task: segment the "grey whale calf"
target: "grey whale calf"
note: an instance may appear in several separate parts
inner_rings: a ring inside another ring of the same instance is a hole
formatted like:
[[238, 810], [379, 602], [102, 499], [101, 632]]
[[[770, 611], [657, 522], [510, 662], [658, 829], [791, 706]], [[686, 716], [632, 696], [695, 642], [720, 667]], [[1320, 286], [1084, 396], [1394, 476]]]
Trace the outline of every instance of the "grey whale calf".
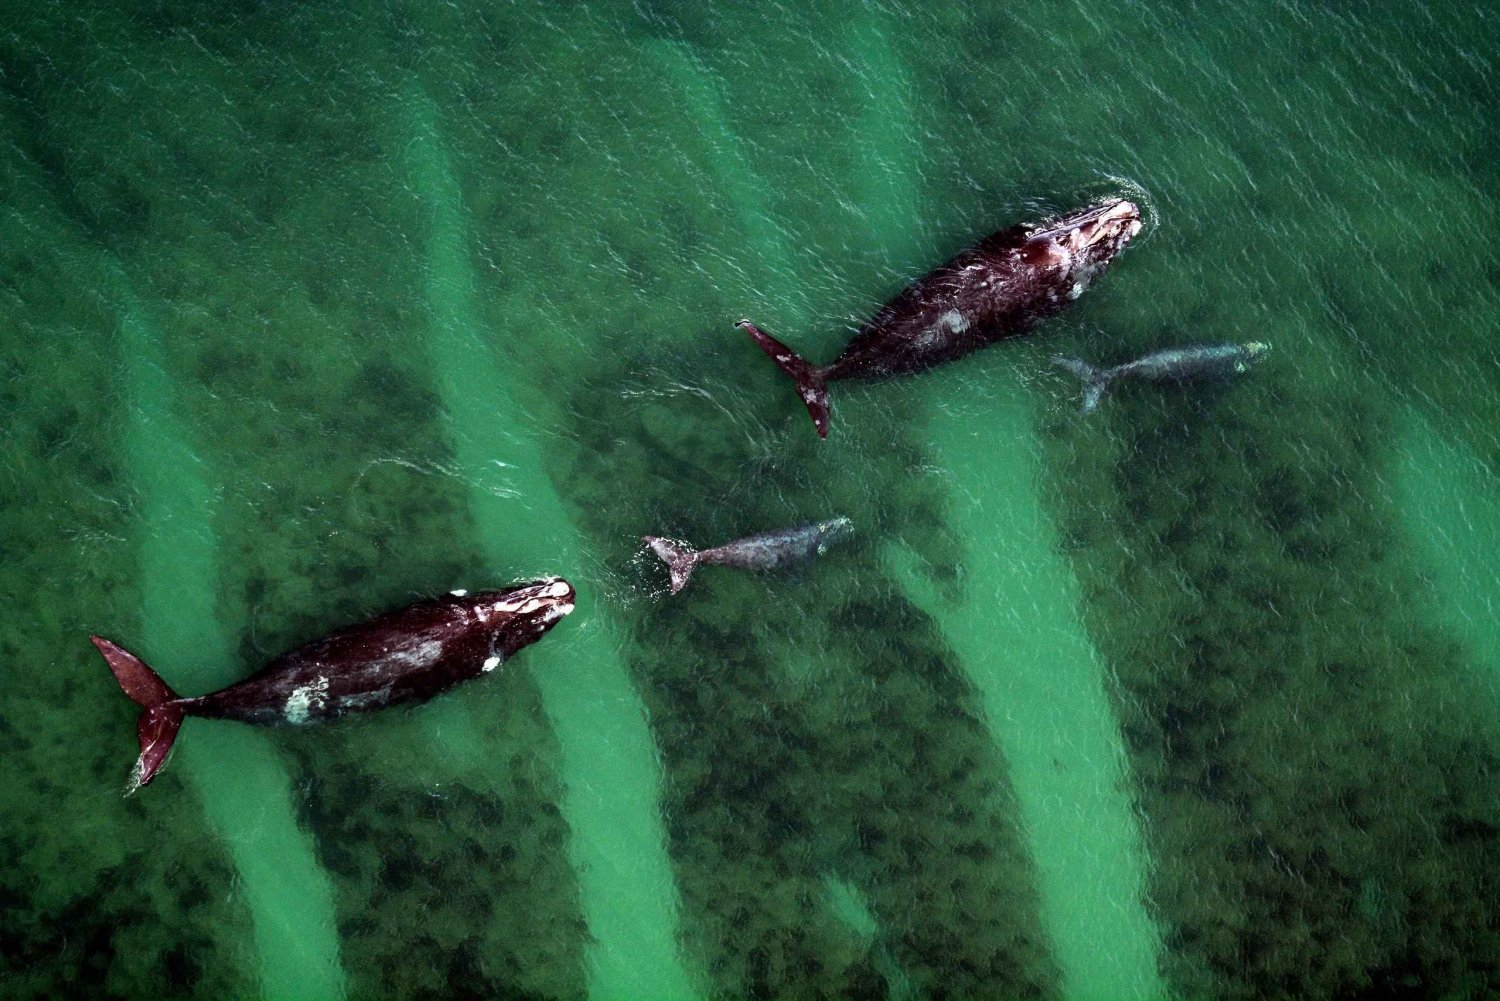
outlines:
[[712, 564], [763, 571], [806, 562], [824, 553], [829, 546], [849, 536], [853, 531], [852, 522], [846, 516], [756, 534], [709, 549], [697, 550], [682, 542], [655, 536], [644, 536], [643, 540], [669, 568], [672, 594], [680, 592], [699, 565]]
[[1056, 355], [1050, 359], [1053, 363], [1071, 372], [1084, 382], [1080, 412], [1087, 415], [1096, 409], [1113, 383], [1122, 379], [1136, 379], [1153, 382], [1179, 382], [1203, 379], [1227, 379], [1243, 374], [1270, 349], [1270, 345], [1263, 342], [1249, 342], [1242, 344], [1217, 344], [1176, 347], [1152, 352], [1134, 360], [1111, 368], [1100, 368], [1078, 358]]

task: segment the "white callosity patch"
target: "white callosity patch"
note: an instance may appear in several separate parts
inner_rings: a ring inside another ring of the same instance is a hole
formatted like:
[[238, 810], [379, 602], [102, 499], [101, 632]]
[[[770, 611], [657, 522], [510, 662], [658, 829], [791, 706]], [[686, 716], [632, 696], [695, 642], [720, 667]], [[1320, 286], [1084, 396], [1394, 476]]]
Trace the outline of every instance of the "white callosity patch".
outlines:
[[954, 334], [962, 333], [969, 328], [969, 322], [959, 310], [950, 310], [941, 316], [940, 323]]
[[313, 712], [320, 711], [327, 701], [328, 681], [327, 677], [319, 677], [307, 685], [298, 687], [293, 690], [285, 705], [284, 712], [287, 721], [294, 724], [303, 724], [310, 721]]
[[486, 658], [482, 665], [482, 671], [487, 673], [493, 670], [502, 663], [502, 657], [493, 654]]
[[[527, 614], [545, 606], [552, 605], [558, 615], [564, 615], [572, 611], [573, 603], [558, 604], [555, 600], [571, 593], [571, 589], [567, 582], [560, 579], [555, 579], [537, 587], [524, 589], [513, 597], [496, 601], [489, 611], [510, 614]], [[481, 619], [487, 621], [488, 616], [481, 611]]]
[[1047, 240], [1044, 249], [1045, 260], [1040, 263], [1044, 266], [1050, 266], [1055, 267], [1065, 272], [1074, 266], [1074, 256], [1070, 247], [1055, 240]]
[[1081, 296], [1101, 270], [1100, 265], [1090, 262], [1079, 268], [1073, 275], [1073, 283], [1071, 287], [1071, 297], [1075, 300]]
[[466, 597], [469, 592], [465, 589], [456, 589], [449, 592], [451, 596], [458, 597]]

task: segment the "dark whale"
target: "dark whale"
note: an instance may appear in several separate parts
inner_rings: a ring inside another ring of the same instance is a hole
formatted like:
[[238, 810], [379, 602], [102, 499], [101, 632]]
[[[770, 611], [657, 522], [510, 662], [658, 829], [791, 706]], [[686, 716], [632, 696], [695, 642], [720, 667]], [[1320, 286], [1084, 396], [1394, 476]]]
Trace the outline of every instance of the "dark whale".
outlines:
[[1097, 367], [1080, 359], [1056, 355], [1050, 360], [1085, 381], [1080, 411], [1086, 415], [1096, 409], [1113, 382], [1120, 379], [1137, 379], [1154, 382], [1174, 382], [1204, 379], [1229, 379], [1244, 373], [1269, 350], [1269, 343], [1250, 342], [1243, 344], [1219, 344], [1186, 346], [1155, 351], [1129, 362], [1107, 369]]
[[558, 578], [472, 594], [460, 591], [383, 614], [282, 654], [252, 677], [208, 695], [182, 699], [143, 661], [109, 640], [91, 636], [127, 696], [145, 708], [138, 721], [140, 752], [130, 791], [149, 783], [164, 763], [185, 716], [232, 719], [257, 724], [302, 724], [326, 721], [403, 702], [426, 700], [462, 682], [489, 672], [541, 636], [574, 608], [575, 592], [567, 582]]
[[1020, 335], [1079, 296], [1142, 227], [1140, 211], [1131, 201], [1114, 199], [1042, 224], [1012, 226], [988, 237], [901, 291], [864, 324], [833, 363], [818, 368], [746, 319], [738, 323], [795, 383], [821, 437], [827, 437], [829, 414], [827, 383], [844, 378], [880, 379], [912, 373], [954, 360], [1004, 338]]
[[753, 535], [709, 549], [695, 550], [685, 543], [654, 536], [642, 538], [668, 566], [671, 578], [671, 591], [675, 594], [685, 586], [693, 570], [699, 565], [712, 564], [763, 571], [808, 561], [825, 552], [828, 546], [852, 534], [853, 524], [846, 516]]

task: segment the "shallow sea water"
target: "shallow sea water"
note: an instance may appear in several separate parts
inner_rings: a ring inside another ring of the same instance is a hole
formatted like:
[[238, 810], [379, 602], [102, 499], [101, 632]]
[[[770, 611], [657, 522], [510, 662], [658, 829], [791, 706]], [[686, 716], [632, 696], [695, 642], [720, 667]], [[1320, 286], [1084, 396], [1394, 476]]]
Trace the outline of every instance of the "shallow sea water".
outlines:
[[[1055, 998], [1493, 997], [1500, 987], [1500, 263], [1496, 249], [1500, 21], [1484, 6], [1372, 7], [1337, 3], [677, 4], [38, 4], [10, 13], [0, 34], [0, 717], [9, 780], [0, 789], [0, 994], [6, 997]], [[418, 596], [561, 572], [580, 589], [579, 611], [501, 671], [424, 705], [306, 731], [189, 720], [161, 777], [126, 799], [136, 713], [86, 639], [98, 631], [137, 651], [184, 694], [227, 685], [286, 648]], [[820, 362], [901, 285], [991, 230], [1112, 192], [1142, 200], [1150, 226], [1076, 306], [1035, 333], [914, 379], [834, 388], [832, 437], [818, 441], [790, 385], [731, 323], [747, 314]], [[1271, 357], [1240, 383], [1188, 391], [1126, 385], [1086, 420], [1076, 415], [1077, 382], [1046, 363], [1059, 350], [1109, 364], [1172, 343], [1269, 340]], [[837, 513], [854, 519], [857, 539], [797, 574], [757, 577], [705, 569], [674, 599], [642, 533], [707, 543]]]

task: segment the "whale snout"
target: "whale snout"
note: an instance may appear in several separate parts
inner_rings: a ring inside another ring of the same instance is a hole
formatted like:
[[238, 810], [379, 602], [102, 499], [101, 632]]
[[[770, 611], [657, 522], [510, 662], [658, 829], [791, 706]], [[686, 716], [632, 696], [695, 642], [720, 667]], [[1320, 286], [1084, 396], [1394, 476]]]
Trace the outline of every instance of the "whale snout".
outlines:
[[1135, 203], [1127, 199], [1121, 199], [1096, 208], [1097, 215], [1082, 222], [1074, 233], [1077, 248], [1102, 247], [1111, 253], [1116, 252], [1141, 231], [1143, 224], [1141, 210]]
[[1044, 227], [1031, 232], [1026, 239], [1032, 244], [1047, 247], [1052, 260], [1076, 266], [1100, 265], [1106, 263], [1143, 229], [1143, 215], [1138, 204], [1128, 199], [1116, 198], [1067, 215]]
[[550, 623], [556, 622], [572, 612], [576, 606], [576, 591], [568, 581], [558, 578], [543, 584], [539, 598], [545, 602], [541, 609], [542, 617]]
[[546, 626], [552, 625], [573, 611], [576, 603], [576, 591], [569, 582], [561, 578], [553, 578], [515, 588], [507, 593], [505, 601], [499, 608], [520, 616], [525, 616]]

